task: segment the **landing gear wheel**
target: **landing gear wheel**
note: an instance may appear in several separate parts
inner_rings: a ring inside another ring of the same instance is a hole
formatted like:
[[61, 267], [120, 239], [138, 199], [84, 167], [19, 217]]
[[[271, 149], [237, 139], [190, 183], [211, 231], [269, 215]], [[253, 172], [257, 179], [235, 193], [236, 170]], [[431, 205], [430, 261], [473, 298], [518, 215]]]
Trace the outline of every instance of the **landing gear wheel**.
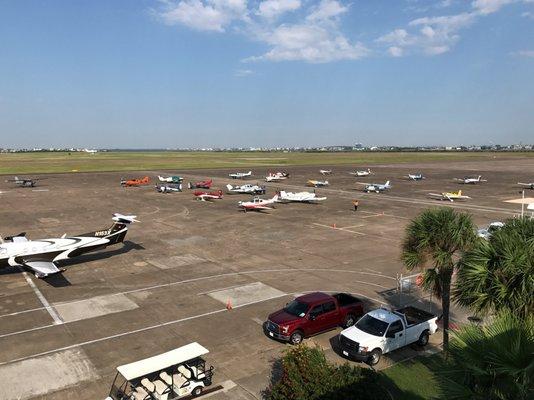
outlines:
[[380, 349], [374, 349], [369, 356], [367, 363], [371, 366], [374, 366], [378, 364], [381, 358], [382, 353]]
[[425, 332], [422, 332], [416, 344], [422, 347], [423, 347], [427, 345], [429, 341], [429, 335], [428, 331], [423, 331]]
[[297, 345], [301, 343], [303, 339], [303, 335], [300, 331], [296, 331], [292, 333], [290, 337], [290, 343], [294, 345]]
[[345, 317], [343, 324], [343, 327], [346, 328], [348, 328], [354, 325], [356, 321], [356, 320], [354, 316], [355, 315], [349, 314]]

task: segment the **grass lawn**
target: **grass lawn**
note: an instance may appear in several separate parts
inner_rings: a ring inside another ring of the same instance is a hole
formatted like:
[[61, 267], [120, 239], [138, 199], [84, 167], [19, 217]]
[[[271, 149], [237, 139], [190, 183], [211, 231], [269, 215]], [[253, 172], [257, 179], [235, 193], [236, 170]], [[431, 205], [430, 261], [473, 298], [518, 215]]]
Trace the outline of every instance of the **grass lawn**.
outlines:
[[440, 363], [441, 355], [434, 355], [429, 357], [418, 357], [414, 359], [397, 364], [381, 372], [385, 387], [389, 390], [395, 400], [413, 400], [434, 399], [439, 393], [439, 386], [432, 370]]
[[101, 152], [94, 154], [72, 152], [0, 153], [0, 174], [28, 174], [74, 172], [132, 171], [155, 170], [174, 170], [178, 172], [182, 170], [209, 168], [229, 168], [242, 170], [246, 168], [277, 166], [315, 165], [320, 166], [351, 165], [363, 167], [367, 165], [418, 162], [461, 161], [483, 161], [527, 157], [534, 157], [534, 152], [502, 152], [498, 153], [480, 152], [361, 152], [336, 153], [234, 152], [187, 152], [165, 151], [141, 152], [126, 151], [122, 152]]

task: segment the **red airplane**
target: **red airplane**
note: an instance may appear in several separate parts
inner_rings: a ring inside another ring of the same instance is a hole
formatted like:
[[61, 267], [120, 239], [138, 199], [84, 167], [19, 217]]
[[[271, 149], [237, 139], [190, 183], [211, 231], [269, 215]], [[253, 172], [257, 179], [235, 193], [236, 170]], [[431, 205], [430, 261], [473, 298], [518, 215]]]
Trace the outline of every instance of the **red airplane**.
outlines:
[[121, 180], [121, 185], [127, 187], [129, 187], [147, 185], [150, 183], [150, 179], [147, 175], [143, 178], [137, 178], [128, 180], [122, 179]]
[[194, 189], [199, 188], [206, 189], [210, 189], [213, 183], [211, 179], [207, 180], [201, 181], [195, 183], [189, 182], [188, 185], [189, 189]]
[[209, 192], [196, 190], [198, 191], [193, 191], [193, 195], [198, 199], [202, 201], [209, 201], [223, 198], [223, 191], [221, 190]]

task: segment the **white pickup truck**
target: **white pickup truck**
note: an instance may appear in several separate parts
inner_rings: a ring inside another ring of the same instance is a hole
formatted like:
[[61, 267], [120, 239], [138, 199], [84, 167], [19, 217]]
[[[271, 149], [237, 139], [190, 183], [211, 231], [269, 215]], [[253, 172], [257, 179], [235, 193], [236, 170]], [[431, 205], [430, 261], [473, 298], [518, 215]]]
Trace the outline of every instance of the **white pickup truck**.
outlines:
[[414, 307], [406, 307], [401, 309], [392, 311], [380, 308], [367, 313], [353, 326], [342, 331], [339, 337], [340, 351], [343, 356], [354, 360], [366, 362], [371, 365], [377, 365], [382, 355], [416, 342], [419, 346], [425, 346], [429, 340], [429, 335], [437, 332], [437, 316]]

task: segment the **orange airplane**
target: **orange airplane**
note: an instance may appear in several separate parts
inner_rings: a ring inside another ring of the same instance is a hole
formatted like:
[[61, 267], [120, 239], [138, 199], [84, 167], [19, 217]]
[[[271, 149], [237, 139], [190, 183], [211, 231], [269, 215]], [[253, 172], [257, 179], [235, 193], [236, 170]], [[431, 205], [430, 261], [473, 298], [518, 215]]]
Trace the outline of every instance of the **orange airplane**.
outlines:
[[147, 185], [151, 182], [148, 176], [144, 176], [146, 177], [142, 178], [131, 179], [129, 180], [121, 179], [121, 185], [127, 187], [139, 186], [143, 185]]

